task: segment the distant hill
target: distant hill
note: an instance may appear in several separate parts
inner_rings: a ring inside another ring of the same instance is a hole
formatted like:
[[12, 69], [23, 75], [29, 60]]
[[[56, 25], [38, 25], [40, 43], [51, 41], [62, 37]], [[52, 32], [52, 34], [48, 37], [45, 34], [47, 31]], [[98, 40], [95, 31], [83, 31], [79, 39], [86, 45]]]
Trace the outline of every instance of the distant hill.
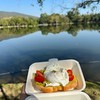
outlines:
[[13, 16], [18, 17], [16, 16], [23, 17], [31, 17], [38, 18], [38, 17], [30, 15], [20, 13], [16, 12], [12, 12], [0, 11], [0, 18], [7, 17], [15, 17]]

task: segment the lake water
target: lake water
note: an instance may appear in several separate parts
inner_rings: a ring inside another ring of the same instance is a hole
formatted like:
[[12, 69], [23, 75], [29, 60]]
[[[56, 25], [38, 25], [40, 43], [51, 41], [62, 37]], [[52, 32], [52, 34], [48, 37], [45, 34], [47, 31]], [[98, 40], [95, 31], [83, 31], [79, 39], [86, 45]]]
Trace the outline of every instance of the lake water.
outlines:
[[92, 28], [86, 29], [88, 28], [80, 28], [75, 30], [75, 26], [73, 31], [72, 32], [72, 27], [69, 31], [68, 28], [64, 27], [63, 30], [59, 27], [50, 27], [52, 28], [44, 27], [46, 28], [40, 27], [40, 28], [32, 32], [31, 31], [23, 33], [20, 34], [20, 32], [16, 34], [13, 31], [13, 34], [10, 34], [11, 32], [9, 34], [2, 31], [0, 34], [1, 41], [0, 42], [0, 83], [6, 83], [15, 82], [13, 83], [20, 82], [25, 82], [26, 80], [28, 69], [31, 64], [35, 62], [46, 61], [47, 61], [52, 58], [58, 58], [59, 60], [72, 59], [78, 60], [82, 68], [82, 70], [86, 80], [95, 81], [100, 81], [100, 36], [100, 27], [98, 28], [90, 29]]

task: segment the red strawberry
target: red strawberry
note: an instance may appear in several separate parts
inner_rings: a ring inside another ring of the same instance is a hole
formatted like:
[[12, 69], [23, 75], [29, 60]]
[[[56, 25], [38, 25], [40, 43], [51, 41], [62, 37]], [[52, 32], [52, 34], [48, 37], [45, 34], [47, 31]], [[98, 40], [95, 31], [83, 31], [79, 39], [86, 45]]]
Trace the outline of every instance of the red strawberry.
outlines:
[[71, 69], [68, 69], [67, 72], [69, 77], [69, 81], [71, 81], [75, 78], [74, 77], [73, 73]]
[[35, 76], [35, 81], [38, 82], [42, 82], [46, 79], [43, 77], [39, 76]]
[[39, 76], [43, 76], [43, 75], [40, 70], [36, 70], [36, 75]]
[[69, 69], [67, 70], [68, 74], [68, 75], [72, 75], [73, 73], [71, 69]]
[[35, 78], [34, 78], [36, 82], [43, 82], [45, 80], [44, 76], [40, 70], [36, 70]]
[[72, 81], [74, 79], [74, 75], [69, 75], [69, 81]]

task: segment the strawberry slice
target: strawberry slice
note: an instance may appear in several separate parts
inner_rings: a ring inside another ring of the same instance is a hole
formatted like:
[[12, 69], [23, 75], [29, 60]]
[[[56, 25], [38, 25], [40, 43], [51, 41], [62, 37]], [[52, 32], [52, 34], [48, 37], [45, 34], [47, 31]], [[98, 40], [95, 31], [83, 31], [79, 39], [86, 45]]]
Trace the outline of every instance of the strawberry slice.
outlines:
[[35, 80], [36, 82], [40, 82], [43, 83], [45, 79], [44, 77], [39, 76], [35, 76]]
[[74, 75], [69, 75], [69, 81], [72, 81], [74, 79]]
[[67, 72], [69, 77], [69, 81], [71, 81], [75, 78], [74, 77], [73, 73], [71, 69], [68, 69]]
[[34, 78], [36, 82], [42, 82], [46, 79], [45, 78], [41, 71], [40, 70], [36, 70], [35, 78]]
[[36, 70], [36, 75], [38, 76], [42, 76], [43, 78], [43, 75], [40, 70]]
[[68, 74], [68, 75], [72, 75], [73, 73], [71, 69], [69, 69], [67, 70]]

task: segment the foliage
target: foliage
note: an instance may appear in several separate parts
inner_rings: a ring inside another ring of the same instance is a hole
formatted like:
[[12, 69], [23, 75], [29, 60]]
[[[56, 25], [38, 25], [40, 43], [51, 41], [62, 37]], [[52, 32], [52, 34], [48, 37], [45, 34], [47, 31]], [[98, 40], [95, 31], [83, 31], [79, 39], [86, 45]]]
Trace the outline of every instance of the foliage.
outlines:
[[44, 23], [48, 23], [48, 15], [45, 13], [44, 13], [40, 15], [39, 22], [40, 24]]
[[83, 91], [86, 93], [90, 96], [92, 100], [100, 100], [100, 90], [99, 92], [100, 88], [100, 83], [98, 82], [86, 82], [86, 89]]
[[3, 17], [5, 18], [1, 18], [0, 21], [0, 26], [5, 26], [3, 27], [11, 26], [15, 27], [13, 26], [18, 27], [25, 27], [29, 26], [27, 27], [33, 26], [37, 26], [38, 24], [38, 19], [30, 17]]
[[78, 9], [73, 9], [67, 13], [68, 18], [73, 22], [77, 22], [79, 19], [79, 13]]
[[[100, 4], [100, 0], [84, 0], [76, 6], [78, 7], [76, 8], [86, 8], [86, 7], [91, 5], [95, 3], [98, 4]], [[93, 8], [97, 7], [95, 6], [97, 5], [93, 6]]]
[[[92, 9], [91, 10], [95, 9], [97, 6], [98, 5], [100, 4], [100, 0], [81, 0], [80, 3], [77, 4], [76, 8], [85, 8], [90, 6], [91, 5], [92, 5]], [[43, 6], [43, 2], [46, 0], [37, 0], [37, 1], [39, 5], [39, 6]], [[61, 6], [66, 9], [66, 7], [64, 7], [61, 5], [59, 6]], [[63, 0], [63, 2], [64, 2], [64, 1]], [[68, 9], [68, 8], [67, 7], [67, 9]]]
[[73, 9], [69, 11], [66, 15], [62, 15], [55, 13], [54, 13], [50, 15], [49, 15], [45, 13], [41, 14], [40, 17], [41, 18], [35, 19], [37, 18], [27, 17], [9, 17], [5, 18], [5, 17], [0, 19], [0, 25], [1, 29], [3, 27], [7, 28], [12, 27], [34, 27], [40, 25], [44, 25], [46, 24], [48, 26], [53, 26], [51, 25], [55, 26], [59, 25], [63, 25], [66, 24], [64, 25], [70, 24], [85, 23], [99, 23], [100, 19], [100, 13], [96, 14], [90, 14], [80, 15], [79, 11], [77, 10], [79, 9]]
[[15, 84], [0, 84], [0, 88], [2, 91], [0, 93], [0, 100], [19, 100], [20, 99], [21, 89], [23, 85], [23, 83], [17, 83]]
[[49, 25], [49, 26], [52, 25], [57, 25], [68, 24], [75, 23], [73, 24], [79, 23], [83, 23], [83, 22], [87, 23], [91, 23], [98, 22], [100, 21], [100, 14], [99, 13], [97, 14], [90, 14], [80, 15], [79, 11], [77, 10], [79, 9], [73, 9], [70, 11], [65, 15], [55, 14], [47, 15], [46, 13], [42, 14], [41, 15], [39, 21], [40, 24], [45, 24], [45, 23]]
[[39, 6], [43, 6], [43, 4], [44, 0], [37, 0], [37, 1], [39, 5]]

